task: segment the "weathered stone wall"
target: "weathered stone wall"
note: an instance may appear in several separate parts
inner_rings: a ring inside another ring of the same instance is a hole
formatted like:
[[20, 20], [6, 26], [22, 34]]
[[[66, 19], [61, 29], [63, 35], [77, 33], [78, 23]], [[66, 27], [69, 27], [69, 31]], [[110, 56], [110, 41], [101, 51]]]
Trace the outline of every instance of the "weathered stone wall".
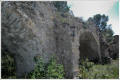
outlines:
[[15, 55], [15, 58], [17, 70], [17, 76], [20, 77], [26, 73], [31, 71], [34, 67], [35, 62], [34, 61], [34, 57], [37, 56], [42, 56], [42, 57], [44, 60], [44, 62], [48, 62], [48, 61], [53, 53], [54, 55], [56, 51], [56, 46], [55, 41], [53, 29], [54, 25], [53, 20], [52, 22], [51, 18], [53, 14], [52, 8], [50, 11], [49, 8], [50, 7], [51, 7], [49, 3], [31, 2], [2, 2], [2, 46], [4, 45], [9, 51]]
[[[34, 63], [35, 65], [34, 58], [34, 57], [39, 56], [41, 56], [46, 64], [54, 53], [57, 57], [58, 63], [60, 63], [64, 65], [65, 70], [66, 74], [66, 78], [72, 78], [72, 65], [73, 67], [72, 58], [72, 50], [71, 37], [71, 32], [69, 23], [71, 23], [72, 22], [71, 16], [69, 16], [65, 18], [62, 17], [60, 13], [55, 12], [56, 10], [51, 3], [52, 2], [2, 2], [2, 46], [10, 52], [14, 54], [15, 59], [16, 63], [16, 69], [17, 77], [20, 78], [27, 73], [34, 69]], [[75, 22], [77, 21], [72, 20]], [[74, 23], [70, 24], [73, 25], [73, 24]]]
[[[16, 70], [18, 79], [19, 78], [20, 78], [27, 73], [34, 69], [34, 57], [38, 56], [42, 57], [44, 62], [47, 63], [51, 57], [52, 55], [56, 55], [58, 63], [60, 63], [64, 65], [65, 73], [65, 77], [68, 78], [75, 78], [77, 74], [79, 71], [79, 60], [85, 57], [86, 55], [88, 59], [93, 59], [97, 58], [100, 62], [101, 61], [101, 57], [102, 55], [100, 49], [101, 51], [100, 42], [100, 38], [98, 33], [96, 27], [92, 21], [88, 21], [87, 23], [83, 23], [83, 21], [73, 16], [68, 13], [64, 13], [56, 11], [56, 9], [53, 5], [52, 2], [2, 2], [2, 28], [2, 47], [6, 49], [7, 49], [11, 54], [12, 52], [15, 58], [16, 64], [17, 69]], [[83, 26], [86, 25], [86, 27]], [[86, 50], [83, 49], [85, 48]]]

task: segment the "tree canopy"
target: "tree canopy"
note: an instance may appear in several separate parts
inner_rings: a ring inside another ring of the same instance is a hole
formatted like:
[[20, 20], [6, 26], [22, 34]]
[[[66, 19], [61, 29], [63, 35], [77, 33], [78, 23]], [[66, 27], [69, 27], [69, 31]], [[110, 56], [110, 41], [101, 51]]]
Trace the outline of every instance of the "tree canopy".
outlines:
[[56, 7], [58, 11], [63, 12], [68, 12], [70, 10], [68, 6], [67, 7], [67, 2], [65, 1], [54, 1], [53, 3], [55, 7]]
[[103, 14], [104, 15], [97, 14], [93, 16], [93, 20], [96, 25], [98, 26], [101, 31], [104, 31], [106, 29], [107, 23], [109, 19], [108, 16], [107, 16]]
[[92, 20], [96, 25], [101, 32], [109, 43], [112, 39], [113, 37], [113, 35], [114, 33], [112, 29], [112, 25], [111, 24], [107, 24], [108, 20], [109, 22], [109, 17], [104, 14], [103, 15], [99, 14], [98, 14], [94, 15], [94, 16], [89, 18], [88, 20]]

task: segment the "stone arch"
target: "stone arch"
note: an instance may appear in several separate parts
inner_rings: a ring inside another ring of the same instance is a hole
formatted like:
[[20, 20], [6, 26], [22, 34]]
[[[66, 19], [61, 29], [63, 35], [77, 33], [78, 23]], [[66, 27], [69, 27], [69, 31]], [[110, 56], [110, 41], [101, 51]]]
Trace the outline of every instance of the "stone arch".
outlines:
[[[101, 61], [100, 47], [99, 38], [95, 33], [89, 30], [85, 29], [81, 29], [77, 34], [75, 37], [73, 42], [72, 43], [73, 60], [73, 77], [75, 78], [76, 77], [78, 72], [79, 72], [79, 67], [80, 59], [87, 55], [89, 59], [90, 58], [91, 60], [92, 56], [94, 58], [99, 58], [99, 61]], [[85, 54], [82, 54], [85, 52], [81, 50], [83, 49], [84, 50], [87, 48], [91, 47], [90, 48], [92, 49], [88, 50], [88, 54], [83, 55]], [[87, 44], [86, 42], [85, 39], [86, 40], [88, 40]], [[92, 54], [93, 53], [95, 54]], [[90, 54], [92, 55], [89, 55]]]
[[96, 61], [97, 59], [97, 63], [101, 58], [100, 52], [100, 48], [99, 41], [96, 34], [88, 30], [85, 30], [84, 32], [80, 34], [79, 41], [80, 47], [79, 45], [80, 56], [80, 60], [83, 59], [89, 58], [87, 59], [94, 61], [95, 60]]

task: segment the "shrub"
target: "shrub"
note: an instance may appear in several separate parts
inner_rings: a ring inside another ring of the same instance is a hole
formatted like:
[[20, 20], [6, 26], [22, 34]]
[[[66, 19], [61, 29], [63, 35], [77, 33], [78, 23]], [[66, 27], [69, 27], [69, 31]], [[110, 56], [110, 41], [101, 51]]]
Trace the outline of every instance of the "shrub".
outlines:
[[9, 52], [2, 49], [2, 52], [1, 59], [2, 57], [1, 62], [1, 74], [2, 72], [1, 77], [4, 78], [14, 78], [15, 80], [16, 76], [16, 71], [14, 70], [16, 70], [15, 66], [16, 68], [15, 64], [14, 59], [12, 54], [11, 56]]
[[43, 59], [39, 57], [35, 57], [37, 58], [34, 58], [36, 62], [35, 69], [31, 72], [28, 74], [28, 78], [37, 79], [41, 78], [45, 78], [45, 66], [42, 60]]
[[57, 9], [58, 11], [63, 12], [67, 12], [71, 9], [68, 8], [71, 8], [67, 6], [67, 2], [65, 1], [54, 1], [53, 4]]
[[63, 65], [59, 64], [57, 64], [55, 59], [53, 56], [48, 64], [43, 63], [43, 62], [42, 58], [38, 57], [36, 58], [38, 59], [35, 58], [36, 63], [35, 68], [33, 71], [28, 74], [28, 78], [36, 79], [34, 78], [39, 79], [48, 79], [49, 78], [60, 79], [64, 78], [64, 70]]
[[111, 64], [107, 64], [103, 65], [99, 64], [94, 64], [90, 62], [89, 63], [87, 59], [85, 62], [84, 60], [80, 66], [80, 72], [78, 76], [79, 78], [86, 79], [115, 79], [119, 78], [119, 65], [118, 60], [115, 61], [114, 59]]
[[52, 57], [49, 64], [48, 65], [46, 73], [46, 77], [49, 78], [57, 78], [61, 79], [64, 78], [64, 72], [63, 65], [59, 64], [57, 64], [55, 59], [56, 58]]
[[88, 62], [88, 60], [87, 58], [84, 62], [82, 59], [81, 64], [79, 68], [80, 72], [78, 76], [80, 79], [83, 78], [88, 78], [89, 76], [90, 75], [86, 72], [89, 72], [90, 68], [92, 68], [94, 64], [93, 62]]

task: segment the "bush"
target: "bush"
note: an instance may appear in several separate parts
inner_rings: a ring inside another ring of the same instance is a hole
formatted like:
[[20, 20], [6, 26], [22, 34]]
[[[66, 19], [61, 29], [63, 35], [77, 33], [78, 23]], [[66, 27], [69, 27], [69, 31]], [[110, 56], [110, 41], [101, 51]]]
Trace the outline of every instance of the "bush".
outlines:
[[59, 64], [57, 64], [55, 58], [53, 56], [52, 59], [51, 59], [49, 64], [48, 65], [47, 69], [46, 73], [47, 71], [46, 76], [48, 78], [56, 78], [54, 79], [58, 78], [60, 79], [64, 78], [64, 72], [63, 65]]
[[57, 64], [55, 59], [53, 56], [48, 64], [44, 64], [42, 60], [42, 58], [37, 57], [37, 60], [35, 57], [36, 64], [35, 69], [33, 71], [28, 74], [28, 78], [36, 79], [34, 78], [39, 79], [46, 79], [51, 78], [49, 79], [53, 78], [56, 79], [60, 79], [64, 78], [64, 70], [63, 65], [59, 64]]
[[94, 63], [92, 62], [88, 62], [88, 60], [87, 58], [84, 62], [82, 59], [81, 64], [79, 68], [80, 72], [78, 76], [80, 79], [83, 78], [88, 78], [89, 76], [88, 71], [89, 73], [89, 70], [93, 67]]
[[16, 76], [16, 70], [15, 72], [16, 68], [15, 64], [14, 59], [12, 54], [11, 56], [9, 52], [2, 49], [2, 52], [1, 59], [2, 57], [1, 62], [1, 74], [2, 72], [1, 77], [4, 78], [10, 78], [8, 79], [14, 78], [15, 80]]
[[115, 61], [114, 59], [111, 64], [107, 64], [103, 65], [99, 64], [95, 64], [87, 61], [83, 61], [81, 65], [80, 66], [80, 72], [78, 76], [79, 78], [86, 79], [115, 79], [119, 78], [119, 64], [118, 60]]
[[35, 58], [36, 63], [35, 68], [33, 71], [28, 74], [28, 78], [37, 79], [41, 78], [45, 78], [45, 66], [42, 60], [42, 58], [38, 57]]
[[67, 2], [65, 1], [54, 1], [53, 4], [57, 9], [58, 11], [63, 12], [67, 12], [71, 9], [68, 8], [71, 8], [67, 6]]

